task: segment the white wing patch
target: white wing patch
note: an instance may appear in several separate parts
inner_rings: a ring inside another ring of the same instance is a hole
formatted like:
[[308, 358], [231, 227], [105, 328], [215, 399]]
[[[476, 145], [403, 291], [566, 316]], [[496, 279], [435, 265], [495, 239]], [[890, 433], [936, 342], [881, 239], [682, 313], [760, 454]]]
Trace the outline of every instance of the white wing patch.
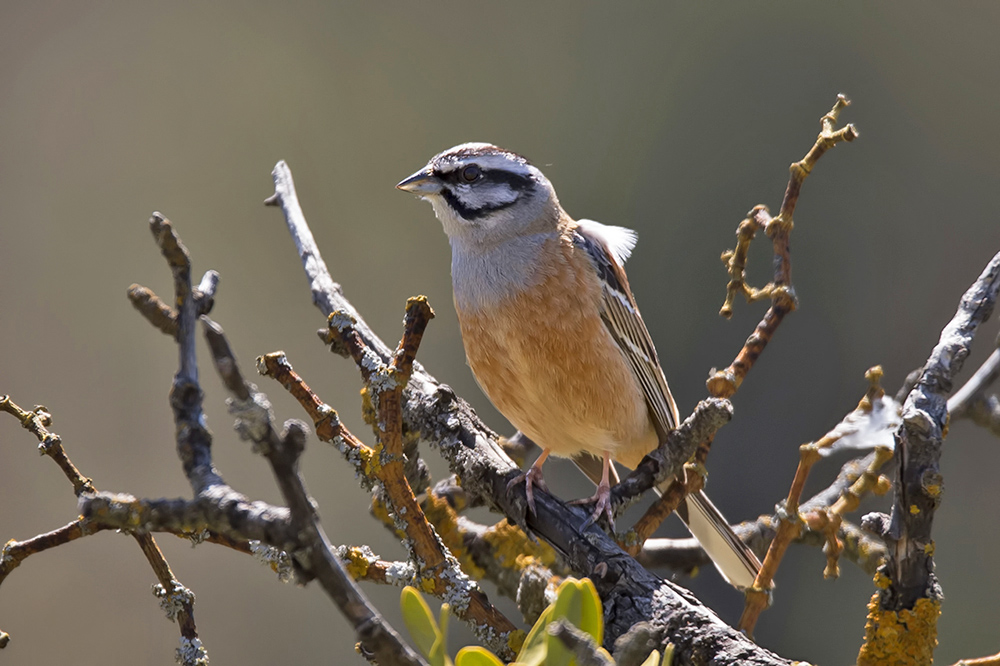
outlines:
[[630, 229], [622, 227], [606, 225], [589, 219], [581, 219], [576, 222], [582, 232], [600, 241], [620, 265], [624, 265], [637, 243], [637, 233]]

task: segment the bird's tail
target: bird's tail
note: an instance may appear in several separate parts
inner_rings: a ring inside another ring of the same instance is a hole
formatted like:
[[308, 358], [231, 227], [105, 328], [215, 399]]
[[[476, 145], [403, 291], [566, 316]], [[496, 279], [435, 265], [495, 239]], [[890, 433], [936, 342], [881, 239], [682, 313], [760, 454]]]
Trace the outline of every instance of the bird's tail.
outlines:
[[692, 534], [702, 546], [724, 579], [738, 589], [746, 589], [752, 586], [761, 567], [761, 563], [755, 554], [734, 532], [728, 522], [702, 490], [688, 495], [675, 511]]
[[[762, 564], [755, 554], [734, 532], [725, 518], [702, 490], [687, 496], [678, 507], [676, 512], [691, 533], [704, 549], [724, 579], [736, 588], [743, 590], [752, 587]], [[602, 459], [582, 451], [573, 457], [573, 461], [595, 484], [600, 481], [602, 469]], [[671, 478], [654, 490], [660, 495], [672, 482]], [[617, 472], [612, 465], [612, 484], [619, 482]]]

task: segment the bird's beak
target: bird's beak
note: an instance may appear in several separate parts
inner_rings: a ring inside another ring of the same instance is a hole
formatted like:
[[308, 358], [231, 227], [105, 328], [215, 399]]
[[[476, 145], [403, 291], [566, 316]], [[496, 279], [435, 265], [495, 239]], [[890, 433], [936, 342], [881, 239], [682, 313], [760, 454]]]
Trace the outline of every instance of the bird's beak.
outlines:
[[443, 189], [441, 180], [431, 172], [430, 168], [424, 168], [397, 184], [395, 188], [418, 195], [430, 195], [440, 193]]

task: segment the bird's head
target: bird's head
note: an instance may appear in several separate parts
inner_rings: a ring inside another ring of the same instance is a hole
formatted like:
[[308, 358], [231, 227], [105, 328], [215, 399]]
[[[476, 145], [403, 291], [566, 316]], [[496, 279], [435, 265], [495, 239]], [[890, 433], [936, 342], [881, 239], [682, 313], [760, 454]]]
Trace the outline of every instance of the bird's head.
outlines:
[[450, 239], [472, 248], [487, 248], [515, 237], [554, 230], [559, 219], [560, 207], [552, 186], [546, 177], [522, 156], [487, 143], [467, 143], [456, 146], [433, 157], [426, 166], [398, 184], [397, 188], [414, 194], [430, 202]]

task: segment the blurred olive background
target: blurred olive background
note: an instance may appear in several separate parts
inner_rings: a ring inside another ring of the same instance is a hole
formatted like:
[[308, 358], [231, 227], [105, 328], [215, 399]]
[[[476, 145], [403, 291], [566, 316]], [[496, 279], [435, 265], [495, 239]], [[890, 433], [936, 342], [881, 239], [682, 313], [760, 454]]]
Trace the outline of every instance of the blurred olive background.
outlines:
[[[891, 392], [925, 359], [964, 291], [1000, 246], [1000, 138], [995, 130], [1000, 101], [1000, 6], [992, 4], [743, 2], [660, 5], [553, 2], [368, 4], [8, 2], [0, 12], [0, 390], [25, 407], [45, 403], [72, 459], [100, 488], [151, 497], [191, 495], [176, 456], [167, 393], [176, 364], [176, 347], [131, 310], [124, 290], [137, 281], [169, 297], [171, 280], [146, 226], [153, 209], [171, 217], [192, 253], [197, 274], [213, 267], [223, 276], [214, 314], [250, 371], [256, 355], [279, 349], [361, 437], [372, 438], [359, 416], [359, 378], [352, 363], [326, 353], [314, 333], [324, 322], [314, 308], [280, 213], [260, 204], [272, 191], [270, 170], [279, 158], [291, 164], [302, 205], [333, 273], [376, 332], [395, 343], [406, 297], [426, 293], [437, 311], [419, 354], [428, 369], [471, 401], [495, 430], [511, 432], [477, 388], [465, 363], [451, 302], [448, 245], [429, 207], [392, 187], [438, 151], [469, 140], [491, 141], [525, 154], [546, 171], [570, 214], [638, 229], [640, 242], [629, 266], [631, 281], [683, 412], [703, 397], [709, 368], [728, 364], [766, 307], [739, 303], [732, 322], [717, 317], [727, 278], [718, 258], [752, 204], [779, 205], [790, 163], [805, 154], [839, 91], [855, 101], [843, 118], [858, 125], [862, 138], [825, 156], [803, 190], [793, 236], [794, 285], [801, 300], [735, 398], [736, 418], [718, 437], [710, 461], [712, 496], [734, 521], [768, 512], [787, 491], [801, 443], [817, 438], [853, 407], [865, 390], [864, 370], [881, 363]], [[148, 590], [154, 578], [131, 539], [106, 532], [27, 560], [0, 589], [0, 627], [14, 636], [2, 659], [8, 664], [170, 664], [178, 636]], [[198, 548], [165, 534], [159, 539], [178, 578], [197, 593], [197, 622], [214, 664], [359, 663], [347, 624], [318, 588], [283, 585], [251, 559], [208, 544]], [[939, 663], [996, 652], [998, 449], [996, 439], [967, 422], [953, 426], [942, 461], [947, 490], [935, 523], [938, 571], [947, 597], [940, 625]], [[840, 581], [822, 580], [823, 554], [794, 547], [779, 574], [774, 606], [759, 622], [758, 641], [785, 656], [831, 664], [853, 663], [863, 631], [871, 578], [846, 562]], [[77, 513], [70, 486], [11, 417], [0, 422], [0, 540], [25, 538], [68, 523]], [[303, 462], [327, 530], [336, 543], [369, 544], [386, 560], [405, 557], [397, 541], [374, 522], [350, 470], [330, 447], [312, 442]], [[217, 463], [231, 485], [255, 498], [280, 501], [265, 463], [232, 433], [220, 383], [207, 363], [202, 374]], [[709, 570], [688, 584], [729, 623], [737, 621], [742, 599]], [[570, 467], [559, 460], [547, 469], [554, 490], [569, 498], [591, 492]], [[398, 589], [364, 588], [399, 629]], [[275, 384], [263, 380], [280, 420], [304, 415]], [[770, 274], [770, 251], [762, 241], [752, 252], [751, 279], [759, 286]], [[963, 378], [986, 357], [997, 332], [995, 318], [983, 330]], [[810, 489], [825, 486], [845, 458], [820, 465]], [[425, 451], [439, 477], [445, 470], [434, 451]]]

